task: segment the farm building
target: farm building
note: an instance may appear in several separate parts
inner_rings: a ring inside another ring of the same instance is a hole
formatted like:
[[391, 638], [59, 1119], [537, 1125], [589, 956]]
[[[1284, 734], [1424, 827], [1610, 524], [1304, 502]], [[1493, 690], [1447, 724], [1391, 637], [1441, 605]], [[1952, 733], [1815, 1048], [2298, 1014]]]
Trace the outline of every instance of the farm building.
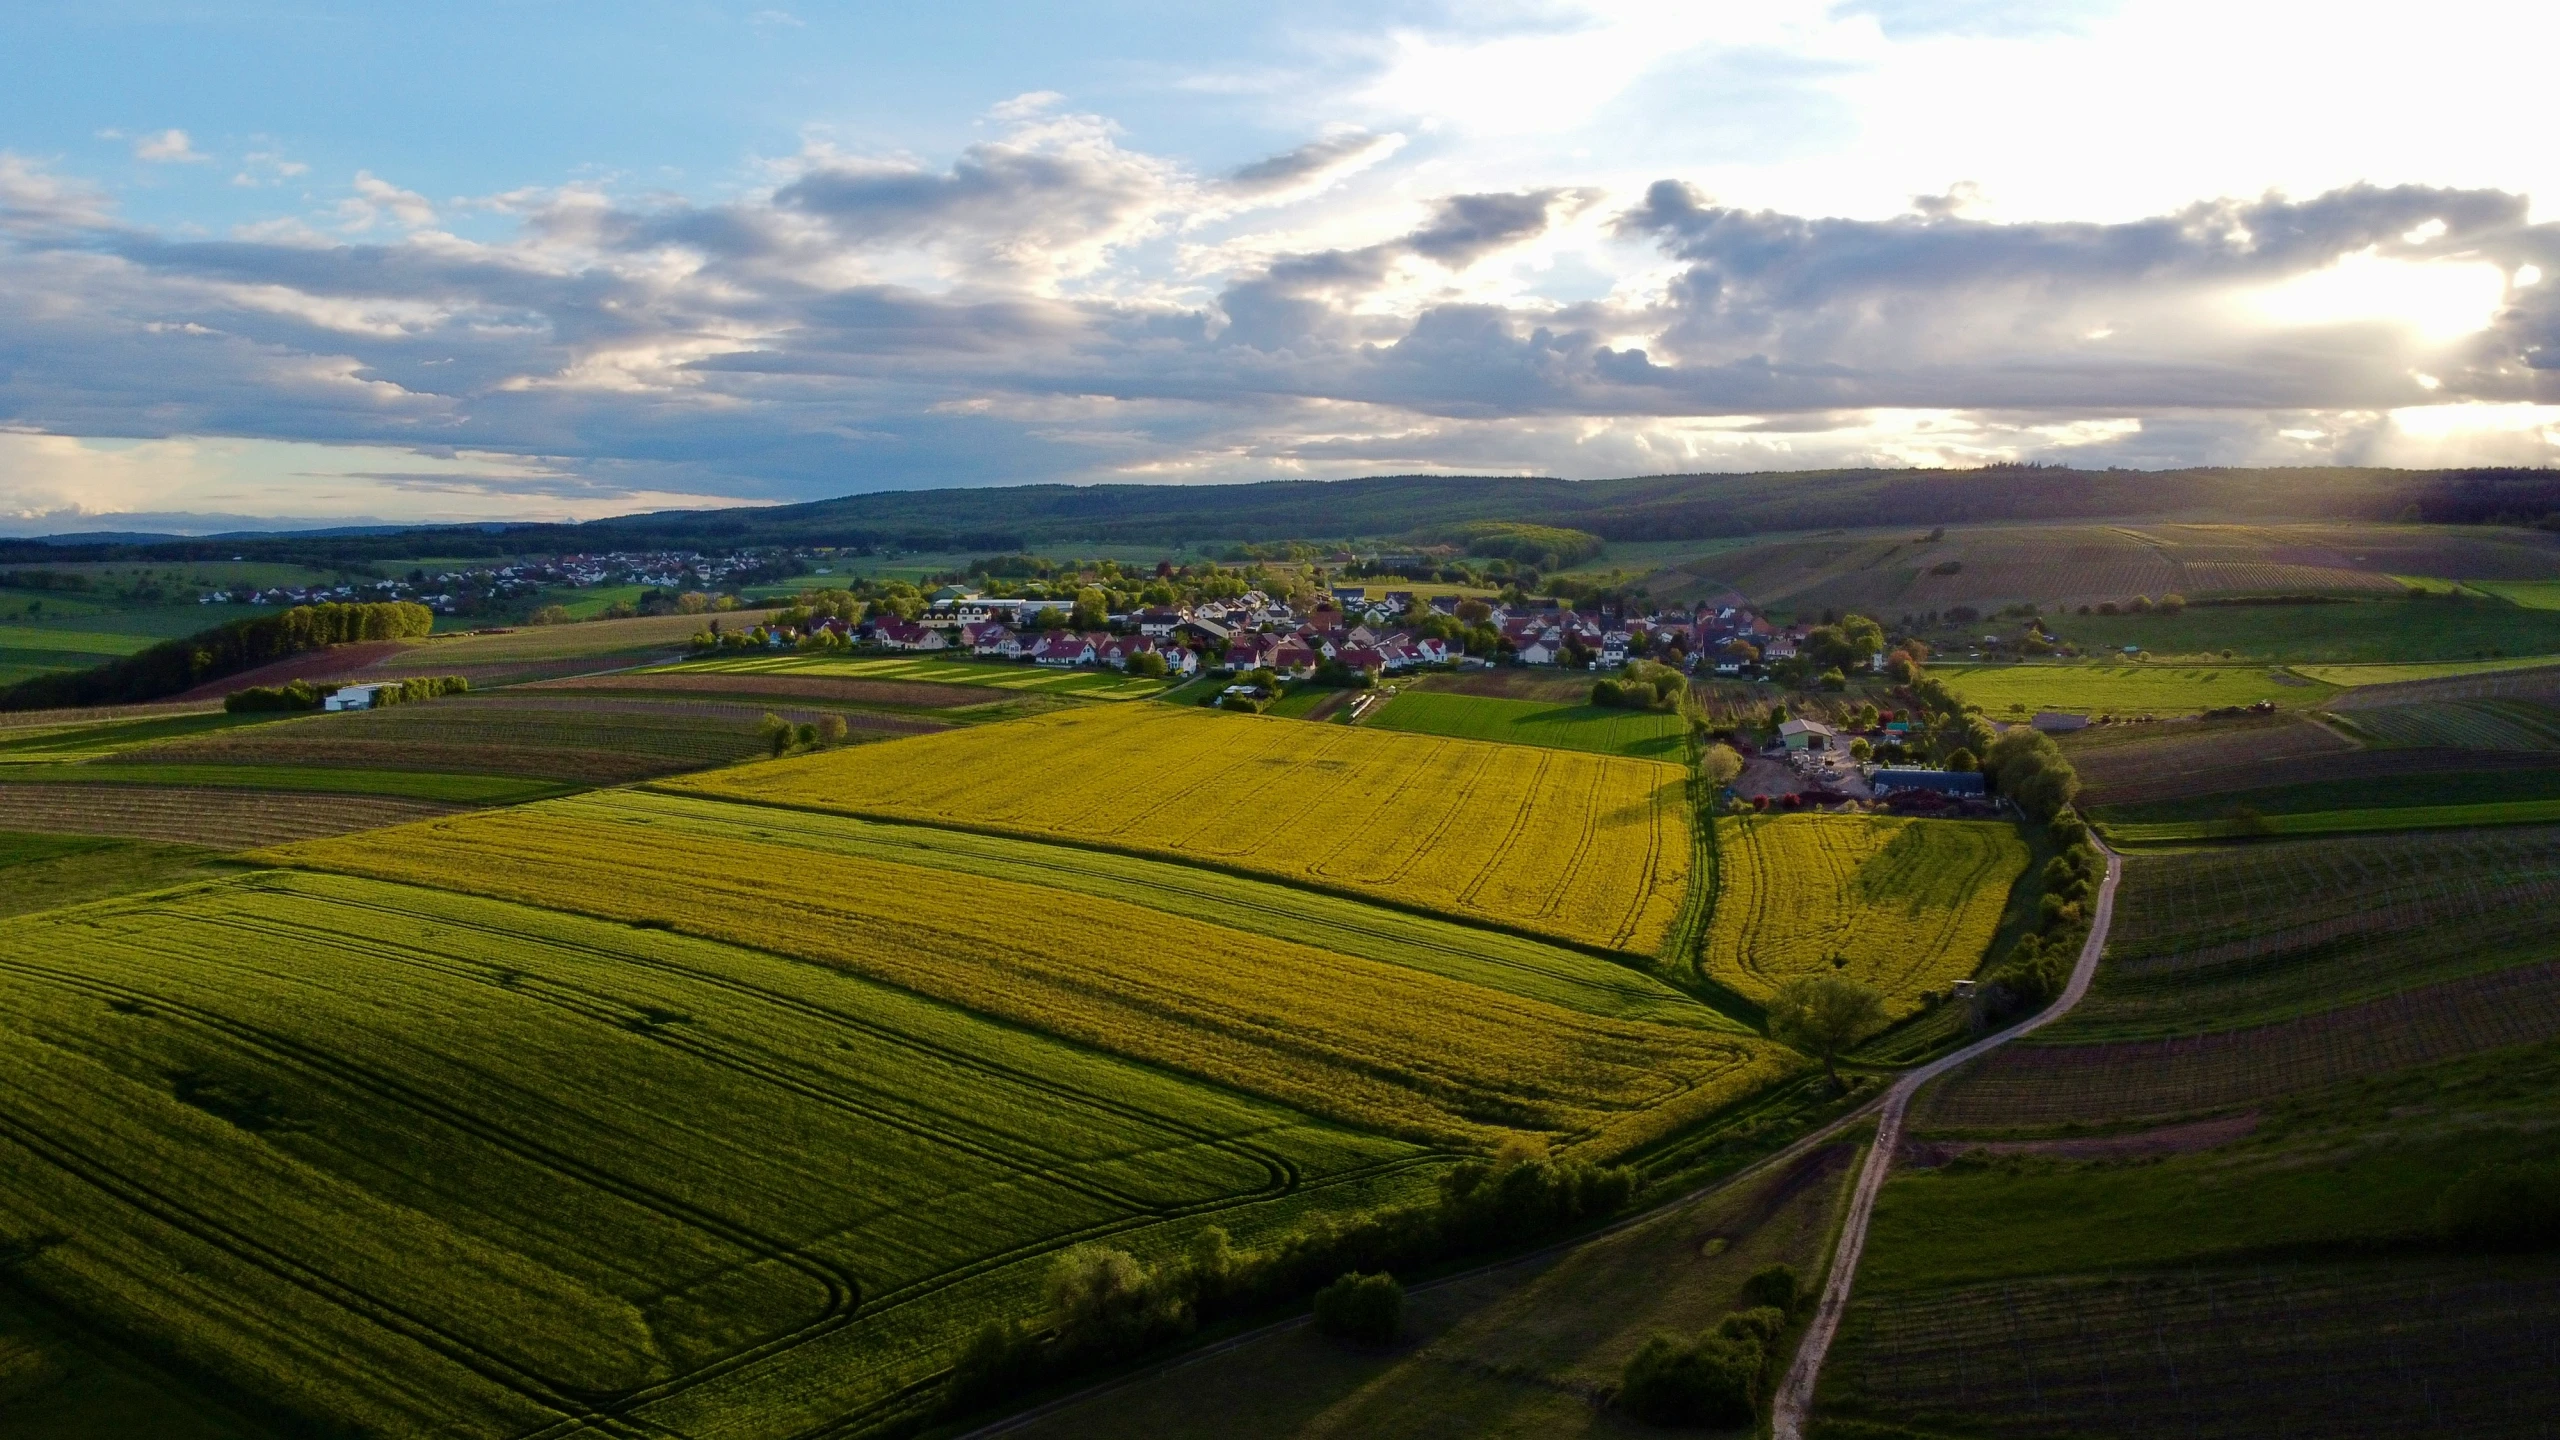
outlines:
[[1962, 772], [1909, 768], [1888, 768], [1878, 769], [1870, 779], [1871, 788], [1880, 794], [1896, 790], [1918, 790], [1957, 796], [1981, 796], [1987, 793], [1985, 778], [1978, 772]]
[[2048, 711], [2040, 711], [2033, 716], [2032, 727], [2038, 731], [2048, 733], [2068, 733], [2086, 728], [2090, 722], [2087, 715]]
[[1789, 750], [1803, 750], [1826, 751], [1831, 748], [1837, 734], [1832, 728], [1817, 721], [1790, 719], [1780, 724], [1779, 733], [1782, 744]]
[[389, 687], [379, 684], [345, 685], [323, 700], [324, 709], [330, 712], [373, 709], [378, 692]]

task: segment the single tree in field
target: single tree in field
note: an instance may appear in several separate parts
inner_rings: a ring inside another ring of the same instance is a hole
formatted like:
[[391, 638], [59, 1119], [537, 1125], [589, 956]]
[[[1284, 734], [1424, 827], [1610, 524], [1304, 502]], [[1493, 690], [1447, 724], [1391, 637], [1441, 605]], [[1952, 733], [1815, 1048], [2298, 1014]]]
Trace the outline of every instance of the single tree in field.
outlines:
[[1766, 1006], [1770, 1036], [1818, 1058], [1836, 1089], [1842, 1086], [1836, 1066], [1837, 1056], [1884, 1020], [1882, 1001], [1873, 988], [1835, 971], [1800, 977], [1785, 984]]
[[1738, 752], [1726, 745], [1718, 743], [1708, 746], [1701, 759], [1700, 770], [1711, 794], [1730, 784], [1742, 771], [1744, 763]]

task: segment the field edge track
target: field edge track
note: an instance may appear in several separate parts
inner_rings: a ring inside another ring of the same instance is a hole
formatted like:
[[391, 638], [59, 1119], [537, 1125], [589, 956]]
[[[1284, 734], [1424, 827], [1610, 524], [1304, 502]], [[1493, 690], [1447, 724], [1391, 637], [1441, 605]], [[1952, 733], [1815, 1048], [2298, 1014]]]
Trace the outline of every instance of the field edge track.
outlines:
[[1820, 1370], [1846, 1309], [1873, 1209], [1890, 1168], [1910, 1100], [1930, 1081], [1986, 1053], [2062, 1018], [2084, 998], [2094, 979], [2111, 924], [2122, 867], [2122, 856], [2106, 848], [2107, 868], [2099, 892], [2091, 930], [2064, 992], [2045, 1011], [1903, 1076], [1888, 1091], [1881, 1104], [1876, 1135], [1857, 1180], [1815, 1314], [1772, 1401], [1771, 1440], [1802, 1440]]

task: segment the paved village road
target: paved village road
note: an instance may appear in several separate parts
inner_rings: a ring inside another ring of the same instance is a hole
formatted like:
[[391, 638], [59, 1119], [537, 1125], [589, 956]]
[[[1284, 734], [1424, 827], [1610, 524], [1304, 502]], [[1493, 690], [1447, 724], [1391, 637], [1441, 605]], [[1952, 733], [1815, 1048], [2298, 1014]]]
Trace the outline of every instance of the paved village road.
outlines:
[[1802, 1440], [1820, 1370], [1847, 1304], [1875, 1203], [1900, 1140], [1904, 1116], [1911, 1098], [1929, 1081], [2006, 1043], [2037, 1030], [2069, 1013], [2087, 993], [2109, 932], [2121, 870], [2121, 856], [2101, 846], [2107, 865], [2089, 935], [2065, 990], [2047, 1009], [2007, 1030], [1988, 1037], [1903, 1076], [1887, 1091], [1879, 1116], [1877, 1136], [1861, 1171], [1817, 1310], [1773, 1402], [1772, 1440]]

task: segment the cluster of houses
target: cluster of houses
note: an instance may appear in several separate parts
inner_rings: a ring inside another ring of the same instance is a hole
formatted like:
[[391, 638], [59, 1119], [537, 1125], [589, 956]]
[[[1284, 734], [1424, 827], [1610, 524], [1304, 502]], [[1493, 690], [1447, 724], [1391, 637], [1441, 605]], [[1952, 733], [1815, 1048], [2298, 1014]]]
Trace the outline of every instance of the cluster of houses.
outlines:
[[459, 613], [490, 600], [520, 600], [553, 589], [635, 584], [671, 589], [720, 590], [770, 564], [768, 557], [747, 550], [716, 555], [693, 551], [635, 551], [568, 555], [479, 566], [372, 581], [319, 586], [218, 589], [198, 595], [198, 604], [294, 605], [363, 601], [413, 601], [441, 613]]
[[[1140, 655], [1160, 655], [1171, 675], [1191, 675], [1211, 666], [1241, 673], [1262, 668], [1286, 676], [1308, 674], [1327, 662], [1386, 675], [1425, 666], [1494, 663], [1424, 621], [1433, 614], [1458, 619], [1461, 597], [1339, 586], [1305, 614], [1256, 590], [1228, 600], [1109, 616], [1114, 631], [1080, 632], [1045, 625], [1063, 610], [1056, 600], [994, 598], [955, 585], [937, 591], [917, 620], [884, 615], [850, 628], [848, 635], [891, 650], [966, 654], [1060, 666], [1103, 665], [1124, 669]], [[1604, 669], [1647, 657], [1676, 663], [1693, 672], [1746, 677], [1794, 654], [1805, 627], [1783, 630], [1745, 608], [1730, 604], [1625, 615], [1609, 605], [1587, 614], [1552, 601], [1515, 607], [1488, 602], [1489, 614], [1473, 621], [1496, 632], [1499, 649], [1526, 665], [1561, 665], [1577, 657]]]

